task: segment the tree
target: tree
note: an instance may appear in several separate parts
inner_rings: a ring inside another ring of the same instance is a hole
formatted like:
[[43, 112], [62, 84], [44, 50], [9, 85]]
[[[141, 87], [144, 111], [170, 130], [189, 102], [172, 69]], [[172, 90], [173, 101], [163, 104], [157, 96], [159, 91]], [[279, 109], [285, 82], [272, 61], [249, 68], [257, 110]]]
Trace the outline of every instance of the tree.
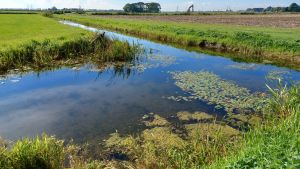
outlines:
[[129, 4], [126, 4], [123, 8], [124, 11], [127, 12], [134, 12], [135, 10], [135, 6], [131, 4], [127, 3]]
[[142, 2], [137, 2], [139, 3], [134, 3], [135, 8], [135, 12], [140, 12], [138, 13], [145, 12], [145, 4]]
[[160, 4], [158, 3], [151, 3], [137, 2], [139, 3], [126, 4], [123, 8], [125, 12], [135, 12], [140, 13], [145, 12], [156, 13], [160, 12], [161, 8]]
[[291, 12], [300, 12], [300, 7], [297, 3], [293, 3], [288, 7], [288, 11]]
[[53, 11], [57, 11], [58, 9], [54, 6], [49, 10]]
[[147, 9], [147, 12], [154, 13], [159, 13], [161, 9], [161, 7], [159, 3], [155, 3], [153, 2], [151, 3], [147, 3], [145, 4]]

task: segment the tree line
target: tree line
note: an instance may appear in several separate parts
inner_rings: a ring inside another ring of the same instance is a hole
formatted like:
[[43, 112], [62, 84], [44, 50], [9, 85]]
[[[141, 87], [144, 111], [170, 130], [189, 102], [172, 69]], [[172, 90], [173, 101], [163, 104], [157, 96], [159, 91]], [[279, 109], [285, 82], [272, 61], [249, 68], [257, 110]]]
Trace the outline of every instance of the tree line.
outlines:
[[123, 9], [124, 9], [125, 12], [142, 13], [159, 13], [161, 9], [161, 5], [158, 3], [153, 2], [149, 3], [139, 2], [137, 3], [131, 3], [131, 4], [129, 3], [125, 5]]
[[292, 3], [290, 6], [286, 7], [272, 7], [270, 6], [264, 9], [265, 8], [250, 8], [246, 10], [249, 12], [300, 12], [300, 6], [296, 3]]

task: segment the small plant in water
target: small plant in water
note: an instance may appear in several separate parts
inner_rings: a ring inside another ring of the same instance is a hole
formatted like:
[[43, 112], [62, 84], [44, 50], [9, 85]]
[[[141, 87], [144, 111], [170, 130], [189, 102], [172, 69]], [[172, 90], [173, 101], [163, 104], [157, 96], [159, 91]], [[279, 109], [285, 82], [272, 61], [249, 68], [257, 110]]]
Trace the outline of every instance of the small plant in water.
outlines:
[[[185, 71], [183, 72], [170, 72], [174, 80], [176, 85], [181, 89], [189, 94], [189, 96], [179, 96], [179, 99], [186, 100], [186, 101], [196, 99], [206, 101], [210, 104], [216, 105], [216, 108], [224, 108], [227, 112], [231, 113], [237, 109], [242, 110], [246, 110], [261, 111], [266, 101], [265, 95], [260, 93], [252, 93], [247, 89], [239, 86], [232, 82], [221, 79], [220, 77], [213, 73], [205, 71], [195, 72]], [[168, 99], [177, 99], [176, 97], [172, 96]]]

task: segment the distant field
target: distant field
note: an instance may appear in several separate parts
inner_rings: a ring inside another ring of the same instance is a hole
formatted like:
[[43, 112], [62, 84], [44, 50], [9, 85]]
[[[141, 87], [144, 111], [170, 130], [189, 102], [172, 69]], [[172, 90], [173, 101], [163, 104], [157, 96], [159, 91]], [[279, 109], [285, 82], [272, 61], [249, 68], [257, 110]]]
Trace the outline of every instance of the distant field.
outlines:
[[267, 15], [160, 15], [104, 15], [100, 16], [104, 18], [127, 19], [132, 19], [152, 21], [167, 21], [185, 23], [195, 23], [216, 24], [227, 24], [232, 25], [255, 26], [272, 27], [287, 28], [300, 28], [300, 14], [277, 14], [279, 15], [271, 14]]
[[89, 32], [78, 28], [74, 28], [69, 26], [58, 23], [58, 21], [38, 15], [14, 14], [0, 14], [0, 50], [10, 47], [14, 47], [21, 44], [27, 43], [33, 40], [41, 41], [47, 39], [60, 41], [64, 41], [72, 39], [80, 36], [89, 34]]

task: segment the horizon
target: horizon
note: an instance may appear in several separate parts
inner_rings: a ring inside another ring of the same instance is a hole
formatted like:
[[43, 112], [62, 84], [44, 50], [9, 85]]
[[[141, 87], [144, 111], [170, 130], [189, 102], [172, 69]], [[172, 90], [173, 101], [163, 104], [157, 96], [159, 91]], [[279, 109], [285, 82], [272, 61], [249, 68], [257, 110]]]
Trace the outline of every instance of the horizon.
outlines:
[[[162, 11], [185, 11], [191, 4], [195, 4], [195, 11], [222, 11], [230, 9], [235, 11], [240, 10], [244, 10], [248, 8], [265, 8], [269, 6], [277, 7], [278, 6], [284, 7], [289, 5], [294, 2], [300, 4], [300, 0], [274, 0], [270, 3], [269, 0], [253, 0], [252, 2], [246, 1], [240, 2], [235, 2], [235, 0], [204, 0], [200, 1], [182, 0], [154, 0], [152, 1], [146, 0], [143, 2], [156, 2], [160, 3], [162, 7]], [[65, 0], [62, 2], [59, 0], [16, 0], [12, 2], [11, 0], [0, 0], [0, 9], [45, 9], [50, 8], [54, 6], [59, 9], [66, 8], [81, 8], [86, 9], [109, 10], [122, 10], [124, 5], [128, 3], [133, 3], [141, 0], [124, 0], [121, 2], [118, 0]]]

